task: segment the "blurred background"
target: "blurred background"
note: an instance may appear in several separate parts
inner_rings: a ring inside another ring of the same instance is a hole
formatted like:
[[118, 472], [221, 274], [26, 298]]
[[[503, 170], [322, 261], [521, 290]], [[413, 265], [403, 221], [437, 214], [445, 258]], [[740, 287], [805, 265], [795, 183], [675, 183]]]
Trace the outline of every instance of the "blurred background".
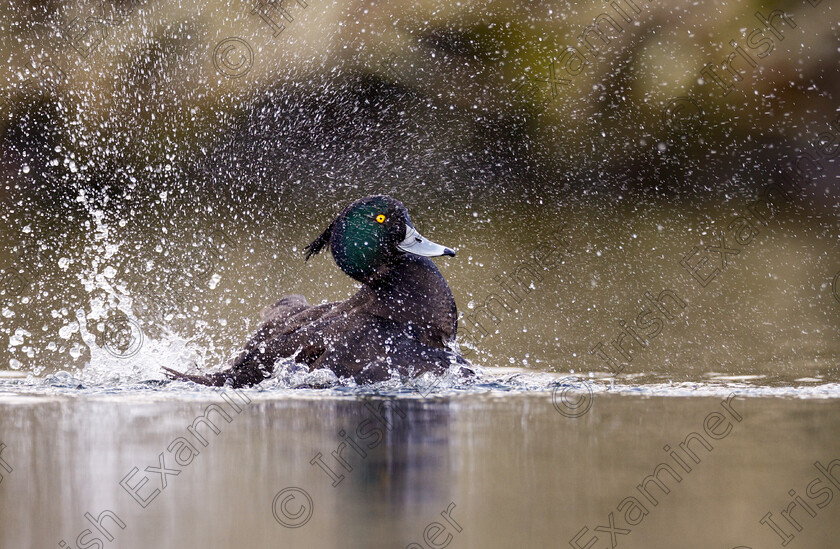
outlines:
[[[108, 547], [193, 546], [414, 546], [450, 503], [462, 528], [450, 547], [563, 547], [585, 528], [578, 546], [608, 547], [606, 525], [629, 526], [619, 506], [691, 433], [706, 433], [722, 400], [737, 392], [732, 435], [702, 456], [641, 523], [609, 542], [612, 547], [770, 547], [782, 540], [762, 519], [768, 512], [803, 547], [830, 547], [837, 538], [836, 507], [793, 510], [799, 529], [781, 515], [798, 497], [812, 500], [816, 460], [840, 473], [837, 402], [840, 361], [840, 34], [837, 0], [687, 2], [667, 0], [527, 1], [125, 0], [8, 0], [0, 5], [0, 317], [0, 454], [0, 547], [93, 547], [84, 514], [110, 510], [127, 523]], [[292, 389], [305, 374], [286, 369], [253, 390], [218, 428], [183, 475], [158, 478], [156, 465], [175, 467], [172, 442], [224, 400], [214, 392], [182, 383], [158, 384], [162, 368], [220, 368], [253, 333], [265, 308], [287, 293], [301, 293], [312, 303], [346, 299], [356, 288], [325, 253], [303, 263], [303, 252], [348, 202], [378, 192], [403, 200], [422, 235], [457, 250], [457, 257], [435, 259], [458, 301], [460, 351], [481, 370], [474, 380], [445, 381], [422, 399], [409, 384]], [[345, 450], [347, 480], [337, 488], [310, 460], [319, 455], [338, 471], [337, 453], [372, 417], [368, 402], [385, 403], [404, 409], [365, 456]], [[300, 488], [314, 501], [310, 525], [283, 528], [271, 501], [287, 487]], [[119, 484], [134, 470], [165, 492], [145, 509]]]
[[[0, 239], [0, 368], [25, 374], [94, 369], [115, 380], [147, 377], [161, 365], [219, 367], [253, 331], [263, 309], [286, 293], [303, 293], [311, 303], [346, 298], [354, 284], [325, 256], [304, 264], [302, 251], [347, 203], [366, 194], [387, 193], [406, 203], [421, 234], [458, 250], [458, 257], [437, 260], [460, 306], [462, 348], [477, 365], [610, 374], [609, 363], [592, 352], [600, 342], [624, 372], [693, 380], [711, 376], [761, 376], [768, 383], [814, 383], [837, 379], [840, 350], [840, 230], [837, 156], [840, 152], [840, 46], [836, 3], [827, 0], [711, 2], [344, 2], [251, 0], [222, 2], [13, 0], [0, 6], [0, 125]], [[687, 304], [646, 347], [634, 345], [628, 361], [611, 344], [646, 305], [645, 292], [657, 297], [667, 289]], [[752, 216], [755, 236], [738, 245], [731, 226], [790, 165], [806, 175], [801, 188], [766, 211], [766, 224]], [[721, 271], [703, 288], [680, 262], [697, 247], [692, 266], [707, 256], [701, 275]], [[706, 247], [720, 247], [722, 230], [725, 248], [740, 250], [721, 257]]]

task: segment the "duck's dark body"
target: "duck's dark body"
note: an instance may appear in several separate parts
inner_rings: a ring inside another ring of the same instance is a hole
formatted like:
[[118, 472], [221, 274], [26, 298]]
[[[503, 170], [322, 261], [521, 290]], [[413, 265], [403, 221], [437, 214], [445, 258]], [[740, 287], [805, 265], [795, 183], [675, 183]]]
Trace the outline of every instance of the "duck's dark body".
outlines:
[[425, 372], [441, 373], [453, 364], [467, 365], [465, 360], [446, 347], [455, 339], [457, 327], [457, 309], [452, 293], [441, 273], [431, 260], [411, 253], [397, 252], [365, 272], [356, 272], [347, 265], [341, 220], [348, 210], [362, 201], [356, 201], [310, 246], [308, 256], [315, 254], [329, 242], [339, 267], [364, 283], [355, 295], [344, 301], [310, 306], [302, 295], [287, 295], [264, 313], [263, 323], [228, 370], [208, 375], [193, 375], [173, 373], [175, 377], [218, 386], [230, 383], [236, 387], [255, 384], [270, 376], [278, 359], [294, 357], [295, 361], [309, 365], [310, 369], [329, 368], [340, 377], [353, 377], [358, 383], [388, 379], [393, 371], [405, 376], [415, 376]]

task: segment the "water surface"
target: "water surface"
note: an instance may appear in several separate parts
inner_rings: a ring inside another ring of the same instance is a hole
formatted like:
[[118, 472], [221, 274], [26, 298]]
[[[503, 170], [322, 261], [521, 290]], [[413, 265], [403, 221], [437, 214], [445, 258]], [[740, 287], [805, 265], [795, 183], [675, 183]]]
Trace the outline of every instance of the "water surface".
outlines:
[[[792, 547], [830, 547], [838, 533], [835, 515], [840, 489], [826, 481], [808, 488], [821, 475], [814, 465], [840, 459], [840, 441], [830, 434], [840, 429], [840, 388], [822, 383], [801, 391], [744, 382], [693, 384], [613, 384], [606, 380], [552, 380], [511, 372], [459, 388], [441, 387], [426, 396], [399, 387], [253, 390], [215, 392], [182, 383], [165, 387], [76, 385], [55, 379], [50, 383], [5, 380], [0, 388], [0, 439], [7, 446], [0, 455], [13, 470], [0, 482], [0, 547], [53, 547], [65, 539], [71, 548], [85, 529], [93, 530], [78, 546], [99, 537], [106, 547], [136, 548], [155, 547], [435, 547], [423, 538], [452, 547], [566, 547], [576, 535], [580, 546], [610, 547], [609, 520], [613, 515], [617, 547], [774, 547], [782, 538], [761, 521], [767, 513], [794, 538]], [[668, 495], [648, 480], [644, 486], [658, 504], [647, 502], [637, 487], [663, 463], [681, 476], [679, 483], [658, 469]], [[111, 543], [86, 520], [108, 510], [126, 525], [124, 529], [103, 516]], [[634, 496], [648, 512], [631, 526], [621, 503]], [[790, 511], [801, 532], [779, 515], [799, 495], [817, 516], [800, 507]], [[213, 406], [210, 417], [219, 434], [197, 420]], [[697, 464], [678, 446], [688, 439]], [[840, 480], [840, 460], [832, 472]]]

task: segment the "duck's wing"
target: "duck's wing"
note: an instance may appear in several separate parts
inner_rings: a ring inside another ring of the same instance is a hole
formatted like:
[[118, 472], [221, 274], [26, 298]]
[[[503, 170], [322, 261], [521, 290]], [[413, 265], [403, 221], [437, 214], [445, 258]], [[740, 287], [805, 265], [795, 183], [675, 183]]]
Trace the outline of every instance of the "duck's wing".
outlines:
[[226, 370], [209, 374], [185, 374], [166, 368], [167, 374], [172, 379], [187, 380], [206, 385], [222, 386], [229, 382], [235, 387], [249, 386], [259, 383], [270, 376], [278, 359], [295, 356], [296, 361], [311, 364], [318, 360], [344, 332], [359, 324], [358, 311], [364, 309], [371, 298], [371, 290], [364, 289], [346, 301], [309, 306], [303, 296], [293, 295], [284, 297], [264, 312], [262, 324], [243, 349]]
[[284, 319], [294, 315], [310, 307], [305, 297], [299, 294], [294, 294], [283, 297], [271, 306], [263, 310], [261, 316], [262, 324], [274, 319]]
[[[167, 376], [171, 379], [187, 381], [213, 386], [222, 386], [230, 381], [236, 387], [252, 385], [260, 382], [271, 374], [272, 368], [266, 369], [267, 357], [260, 357], [260, 347], [272, 339], [294, 330], [309, 321], [322, 315], [336, 304], [327, 304], [311, 307], [302, 295], [296, 294], [285, 296], [269, 307], [262, 311], [262, 321], [258, 330], [251, 338], [244, 349], [231, 363], [228, 370], [207, 374], [187, 374], [164, 367]], [[286, 354], [275, 357], [291, 356]]]

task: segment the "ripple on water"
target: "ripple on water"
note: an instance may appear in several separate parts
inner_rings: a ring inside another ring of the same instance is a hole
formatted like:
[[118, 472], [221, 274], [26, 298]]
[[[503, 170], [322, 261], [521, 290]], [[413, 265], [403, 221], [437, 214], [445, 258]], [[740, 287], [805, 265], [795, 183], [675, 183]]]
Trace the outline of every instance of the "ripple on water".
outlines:
[[[811, 399], [827, 399], [840, 398], [840, 384], [827, 382], [817, 378], [796, 379], [797, 385], [773, 383], [764, 376], [732, 376], [707, 373], [702, 381], [674, 381], [660, 374], [636, 374], [618, 377], [592, 373], [587, 374], [549, 373], [509, 367], [477, 368], [475, 377], [465, 378], [452, 374], [409, 383], [396, 377], [386, 381], [368, 385], [358, 385], [351, 380], [340, 380], [329, 369], [309, 372], [304, 368], [294, 364], [280, 367], [274, 375], [256, 387], [245, 389], [250, 397], [260, 400], [363, 397], [371, 395], [400, 398], [433, 398], [487, 395], [499, 398], [523, 394], [552, 393], [560, 386], [570, 394], [606, 394], [667, 397], [720, 397], [733, 393], [745, 397], [773, 397]], [[191, 382], [169, 381], [158, 378], [115, 382], [107, 379], [93, 380], [87, 377], [78, 378], [64, 371], [42, 377], [0, 370], [0, 404], [42, 403], [44, 398], [93, 398], [155, 400], [205, 400], [218, 392], [219, 388], [205, 387]]]

